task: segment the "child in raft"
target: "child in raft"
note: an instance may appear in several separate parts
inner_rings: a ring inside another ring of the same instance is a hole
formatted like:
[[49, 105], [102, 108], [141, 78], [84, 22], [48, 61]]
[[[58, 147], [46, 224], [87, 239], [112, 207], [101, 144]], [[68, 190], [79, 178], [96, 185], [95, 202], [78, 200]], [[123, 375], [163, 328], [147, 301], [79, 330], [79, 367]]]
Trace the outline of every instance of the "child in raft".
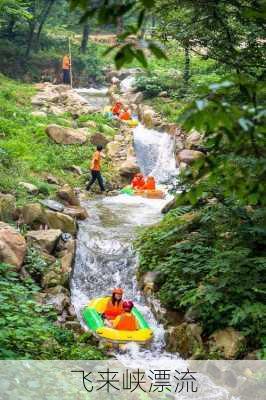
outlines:
[[129, 120], [132, 118], [131, 113], [128, 106], [124, 106], [123, 111], [120, 112], [119, 116], [118, 116], [120, 120], [128, 121]]
[[156, 185], [155, 178], [152, 176], [148, 176], [146, 182], [142, 188], [144, 190], [156, 190]]
[[137, 321], [135, 317], [131, 312], [134, 306], [133, 302], [131, 301], [124, 301], [123, 304], [123, 313], [117, 317], [116, 318], [116, 319], [112, 321], [112, 327], [117, 330], [119, 330], [134, 331], [139, 329]]
[[112, 295], [110, 298], [108, 302], [105, 310], [103, 314], [103, 318], [108, 321], [109, 320], [113, 320], [123, 312], [123, 303], [122, 299], [123, 295], [123, 289], [121, 288], [116, 288], [112, 290]]

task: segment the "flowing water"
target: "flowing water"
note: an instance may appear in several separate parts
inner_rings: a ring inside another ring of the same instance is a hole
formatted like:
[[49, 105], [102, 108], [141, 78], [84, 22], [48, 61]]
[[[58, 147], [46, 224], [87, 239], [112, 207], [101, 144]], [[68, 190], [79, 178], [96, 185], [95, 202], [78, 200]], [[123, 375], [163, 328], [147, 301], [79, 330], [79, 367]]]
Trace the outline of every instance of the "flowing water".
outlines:
[[[152, 342], [145, 346], [132, 343], [125, 345], [123, 351], [116, 349], [115, 357], [126, 366], [134, 368], [147, 367], [175, 368], [184, 366], [186, 362], [177, 355], [166, 352], [165, 347], [164, 328], [156, 319], [149, 307], [145, 303], [144, 298], [138, 287], [136, 279], [137, 257], [133, 249], [133, 243], [138, 228], [148, 226], [158, 222], [162, 218], [161, 209], [169, 199], [159, 200], [154, 200], [120, 194], [114, 197], [100, 197], [82, 204], [87, 208], [89, 216], [87, 220], [80, 222], [77, 244], [76, 260], [71, 283], [71, 291], [72, 301], [79, 319], [85, 328], [80, 312], [90, 299], [111, 294], [112, 288], [122, 286], [125, 290], [125, 298], [132, 299], [143, 314], [153, 330], [154, 336]], [[175, 164], [173, 140], [169, 135], [145, 128], [140, 124], [134, 131], [134, 142], [137, 159], [144, 175], [153, 174], [159, 183], [169, 183], [179, 174]], [[206, 395], [202, 394], [196, 398], [200, 400], [227, 399], [224, 389], [209, 384]], [[188, 396], [179, 396], [180, 399], [188, 399]]]

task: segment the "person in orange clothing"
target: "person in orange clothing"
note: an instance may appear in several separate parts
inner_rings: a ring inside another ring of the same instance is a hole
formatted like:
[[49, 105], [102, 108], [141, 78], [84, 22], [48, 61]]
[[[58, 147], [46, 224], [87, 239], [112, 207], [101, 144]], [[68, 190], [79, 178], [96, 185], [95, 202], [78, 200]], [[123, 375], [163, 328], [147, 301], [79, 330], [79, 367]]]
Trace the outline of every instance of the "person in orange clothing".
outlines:
[[134, 305], [132, 301], [124, 301], [123, 304], [123, 310], [125, 311], [112, 322], [113, 328], [120, 330], [134, 331], [138, 329], [138, 325], [137, 321], [135, 317], [131, 312]]
[[139, 173], [137, 174], [136, 174], [131, 183], [131, 186], [135, 189], [142, 189], [145, 184], [145, 180], [144, 179], [143, 174]]
[[126, 106], [125, 106], [123, 111], [121, 113], [120, 111], [119, 118], [121, 120], [130, 120], [131, 118], [131, 113], [128, 107]]
[[144, 190], [155, 190], [156, 188], [156, 183], [154, 177], [150, 176], [148, 176], [145, 184], [143, 187]]
[[105, 191], [103, 180], [101, 173], [101, 159], [103, 156], [101, 153], [103, 149], [103, 146], [99, 145], [98, 145], [91, 162], [91, 168], [90, 166], [91, 172], [91, 179], [86, 188], [89, 191], [91, 187], [94, 183], [97, 180], [101, 190], [101, 193]]
[[115, 288], [112, 293], [112, 295], [110, 299], [107, 304], [107, 306], [103, 314], [103, 317], [108, 320], [113, 320], [123, 312], [123, 304], [122, 299], [123, 293], [123, 289], [119, 288]]
[[120, 112], [121, 114], [122, 106], [122, 102], [118, 101], [117, 101], [113, 107], [112, 110], [113, 115], [119, 116]]
[[64, 55], [62, 64], [63, 78], [63, 83], [69, 85], [70, 83], [70, 70], [71, 64], [70, 57], [68, 55]]

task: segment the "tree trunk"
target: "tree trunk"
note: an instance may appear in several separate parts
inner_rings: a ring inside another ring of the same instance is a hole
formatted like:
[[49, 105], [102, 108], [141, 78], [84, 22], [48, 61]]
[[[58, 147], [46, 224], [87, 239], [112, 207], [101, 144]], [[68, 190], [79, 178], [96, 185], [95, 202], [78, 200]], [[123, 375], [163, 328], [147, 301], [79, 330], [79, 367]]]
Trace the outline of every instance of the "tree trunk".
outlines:
[[45, 9], [44, 9], [40, 18], [39, 27], [36, 36], [36, 42], [35, 44], [37, 50], [39, 48], [40, 40], [41, 33], [47, 19], [50, 13], [52, 7], [55, 2], [55, 0], [48, 0], [48, 3]]
[[190, 77], [190, 55], [189, 44], [186, 44], [184, 47], [184, 54], [185, 58], [183, 74], [183, 78], [185, 93], [187, 90], [187, 89]]
[[86, 52], [88, 44], [89, 35], [90, 31], [90, 27], [88, 22], [86, 22], [83, 27], [83, 32], [81, 44], [80, 49], [80, 51], [83, 55]]
[[118, 17], [117, 18], [117, 35], [118, 35], [122, 34], [124, 26], [123, 19], [123, 18], [124, 17], [120, 16]]
[[25, 55], [27, 57], [29, 57], [30, 53], [32, 49], [33, 40], [34, 36], [35, 26], [36, 28], [36, 22], [34, 21], [30, 23], [29, 31], [28, 35], [27, 44]]

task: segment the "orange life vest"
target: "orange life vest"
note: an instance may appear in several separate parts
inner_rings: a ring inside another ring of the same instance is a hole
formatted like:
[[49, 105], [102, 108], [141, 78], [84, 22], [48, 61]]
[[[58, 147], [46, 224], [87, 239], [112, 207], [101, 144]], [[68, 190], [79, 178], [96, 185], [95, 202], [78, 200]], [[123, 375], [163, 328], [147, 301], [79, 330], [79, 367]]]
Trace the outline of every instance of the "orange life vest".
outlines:
[[131, 118], [131, 113], [129, 111], [125, 111], [119, 114], [119, 119], [122, 120], [130, 120]]
[[67, 70], [70, 69], [70, 60], [68, 56], [64, 56], [63, 59], [62, 68]]
[[123, 311], [123, 304], [122, 306], [123, 301], [118, 302], [116, 301], [114, 305], [111, 298], [107, 304], [107, 306], [105, 310], [104, 315], [107, 319], [114, 319], [120, 315]]
[[126, 312], [121, 315], [117, 317], [113, 323], [113, 327], [118, 330], [126, 330], [133, 331], [138, 329], [137, 321], [136, 320], [135, 316], [130, 313], [129, 313]]
[[121, 111], [122, 105], [120, 102], [119, 102], [115, 103], [115, 104], [112, 109], [112, 113], [116, 115], [119, 115], [120, 111]]
[[144, 185], [143, 189], [148, 190], [155, 190], [156, 188], [155, 179], [152, 177], [148, 177], [145, 185]]
[[141, 189], [145, 185], [145, 181], [143, 177], [136, 177], [138, 176], [134, 177], [131, 183], [132, 187], [136, 189]]
[[101, 155], [99, 151], [97, 151], [94, 153], [91, 163], [91, 167], [90, 165], [91, 170], [98, 171], [100, 171], [101, 167]]

